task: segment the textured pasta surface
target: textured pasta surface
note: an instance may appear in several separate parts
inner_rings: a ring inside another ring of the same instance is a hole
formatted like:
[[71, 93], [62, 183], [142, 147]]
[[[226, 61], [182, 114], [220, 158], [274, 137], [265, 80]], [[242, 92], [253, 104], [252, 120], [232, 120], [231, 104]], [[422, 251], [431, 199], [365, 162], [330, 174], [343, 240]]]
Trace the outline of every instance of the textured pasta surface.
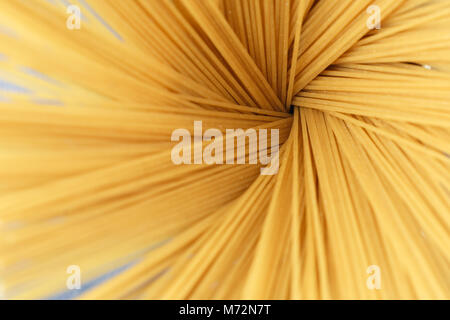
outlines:
[[[450, 0], [131, 0], [127, 1], [71, 0], [72, 7], [81, 11], [80, 29], [68, 27], [76, 11], [70, 11], [65, 0], [1, 0], [0, 5], [0, 297], [8, 299], [39, 299], [60, 297], [68, 292], [69, 265], [81, 268], [83, 299], [450, 299]], [[274, 175], [260, 175], [261, 164], [176, 165], [171, 161], [172, 131], [182, 127], [193, 133], [194, 121], [202, 121], [203, 129], [279, 129], [279, 172]], [[379, 16], [381, 25], [369, 27]]]

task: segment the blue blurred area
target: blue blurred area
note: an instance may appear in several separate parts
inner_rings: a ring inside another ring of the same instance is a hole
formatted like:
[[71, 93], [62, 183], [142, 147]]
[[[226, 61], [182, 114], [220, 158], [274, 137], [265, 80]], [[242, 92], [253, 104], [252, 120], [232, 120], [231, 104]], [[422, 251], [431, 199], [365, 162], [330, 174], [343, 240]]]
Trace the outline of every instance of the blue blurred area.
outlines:
[[57, 85], [61, 85], [61, 83], [54, 79], [40, 72], [29, 67], [20, 67], [20, 70], [25, 73], [32, 76], [45, 81], [49, 83]]
[[109, 279], [125, 271], [134, 265], [136, 263], [130, 263], [125, 265], [103, 275], [93, 280], [82, 285], [82, 289], [78, 290], [67, 290], [51, 297], [47, 298], [47, 300], [65, 300], [74, 299], [78, 297], [85, 292], [86, 292], [99, 285]]
[[80, 3], [101, 23], [105, 26], [105, 28], [109, 30], [118, 40], [123, 42], [123, 38], [119, 35], [117, 31], [112, 28], [94, 9], [90, 6], [86, 0], [79, 0]]
[[33, 92], [29, 89], [19, 85], [5, 80], [1, 78], [0, 79], [0, 91], [4, 91], [9, 92], [26, 94], [30, 94]]

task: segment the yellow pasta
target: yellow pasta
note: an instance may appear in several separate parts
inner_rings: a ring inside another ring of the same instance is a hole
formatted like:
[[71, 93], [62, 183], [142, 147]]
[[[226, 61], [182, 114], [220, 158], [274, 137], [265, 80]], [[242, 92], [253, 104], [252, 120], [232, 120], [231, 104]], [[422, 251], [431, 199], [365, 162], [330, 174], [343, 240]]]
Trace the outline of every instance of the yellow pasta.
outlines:
[[[66, 298], [71, 291], [68, 285], [69, 266], [78, 266], [82, 273], [82, 290], [74, 297], [86, 299], [450, 299], [450, 224], [450, 0], [131, 0], [127, 1], [77, 0], [70, 3], [82, 13], [78, 16], [62, 1], [0, 1], [0, 299]], [[222, 162], [176, 165], [171, 158], [174, 130], [185, 129], [191, 139], [199, 120], [204, 130], [215, 128], [224, 135], [228, 129], [279, 130], [279, 154], [269, 153], [279, 161], [279, 171], [272, 175], [261, 175], [263, 164], [249, 162], [255, 152], [269, 151], [267, 146], [251, 151], [251, 138], [245, 139], [244, 165], [224, 137], [200, 143], [201, 154], [215, 143], [224, 143], [226, 154]], [[68, 27], [74, 14], [80, 28]]]

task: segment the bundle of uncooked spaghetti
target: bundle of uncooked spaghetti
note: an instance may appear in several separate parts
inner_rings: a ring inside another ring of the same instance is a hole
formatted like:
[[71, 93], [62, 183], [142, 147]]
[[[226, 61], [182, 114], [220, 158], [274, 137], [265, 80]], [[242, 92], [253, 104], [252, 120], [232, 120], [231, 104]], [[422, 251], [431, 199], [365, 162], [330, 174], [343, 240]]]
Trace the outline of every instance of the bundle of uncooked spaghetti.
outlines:
[[[103, 0], [35, 1], [0, 0], [0, 220], [0, 293], [5, 299], [63, 297], [69, 290], [70, 265], [81, 269], [81, 290], [74, 290], [81, 298], [100, 299], [450, 299], [450, 217], [450, 0], [153, 0], [107, 1]], [[171, 158], [173, 130], [184, 127], [192, 133], [194, 121], [202, 121], [203, 128], [279, 129], [279, 173], [271, 175], [260, 175], [261, 164], [174, 164]], [[70, 27], [79, 8], [80, 20]]]

